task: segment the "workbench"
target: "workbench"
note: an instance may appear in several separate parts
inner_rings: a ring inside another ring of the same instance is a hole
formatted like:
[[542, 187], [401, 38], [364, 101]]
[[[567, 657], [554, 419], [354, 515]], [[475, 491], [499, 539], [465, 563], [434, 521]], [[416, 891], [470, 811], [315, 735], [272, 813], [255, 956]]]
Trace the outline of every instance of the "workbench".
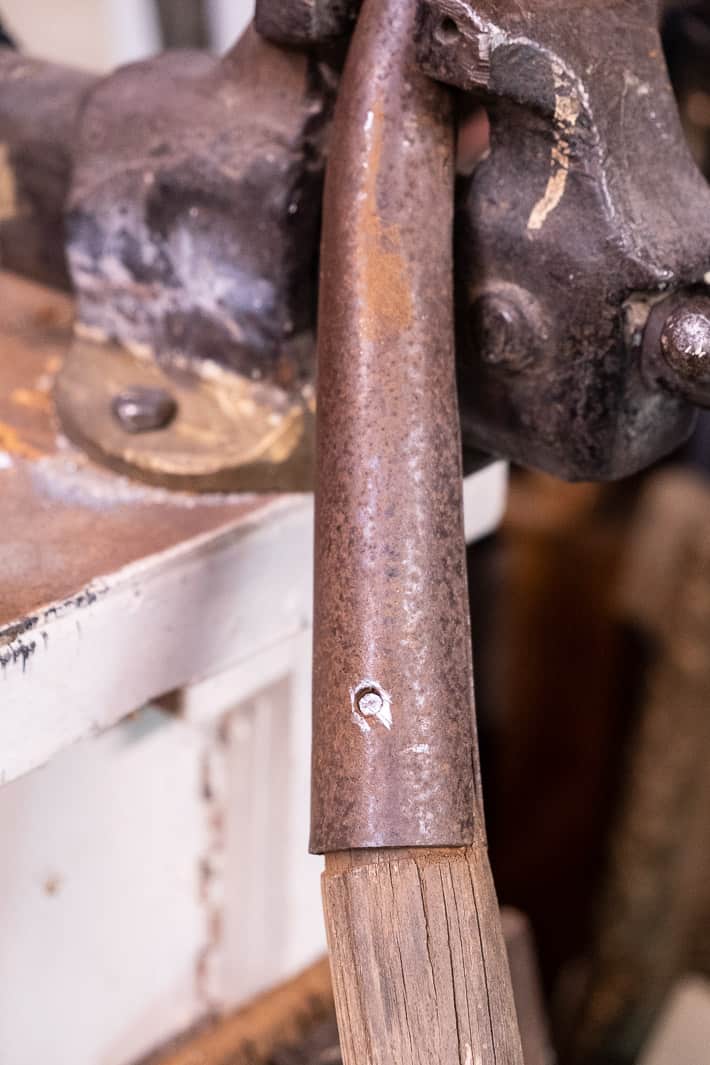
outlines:
[[[95, 465], [61, 435], [53, 412], [52, 385], [72, 338], [73, 306], [69, 297], [0, 273], [0, 825], [4, 858], [0, 889], [0, 1061], [9, 1065], [126, 1065], [212, 1015], [229, 1010], [305, 968], [325, 950], [318, 881], [322, 860], [307, 855], [310, 722], [310, 668], [313, 509], [310, 495], [197, 495], [144, 486]], [[499, 462], [465, 481], [468, 540], [483, 535], [496, 526], [504, 505], [506, 468]]]

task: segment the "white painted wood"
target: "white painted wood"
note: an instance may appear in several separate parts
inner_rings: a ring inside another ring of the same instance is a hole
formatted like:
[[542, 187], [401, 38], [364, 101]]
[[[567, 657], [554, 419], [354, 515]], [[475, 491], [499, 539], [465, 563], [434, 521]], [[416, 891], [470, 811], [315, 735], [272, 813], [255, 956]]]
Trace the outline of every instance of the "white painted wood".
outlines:
[[220, 935], [209, 955], [209, 1000], [216, 1009], [229, 1009], [303, 969], [326, 950], [319, 886], [322, 859], [308, 854], [310, 767], [311, 631], [307, 629], [227, 671], [182, 691], [175, 708], [186, 722], [216, 737], [210, 758], [211, 802], [214, 816], [224, 828], [221, 851], [214, 855], [219, 884], [212, 883], [211, 906], [219, 919]]
[[[308, 497], [290, 497], [269, 504], [235, 529], [202, 537], [117, 572], [96, 588], [49, 612], [23, 639], [28, 653], [0, 670], [0, 768], [8, 780], [51, 758], [51, 763], [0, 789], [0, 837], [4, 844], [0, 882], [0, 1065], [130, 1065], [136, 1058], [213, 1012], [229, 1009], [303, 968], [325, 950], [319, 887], [321, 859], [308, 856], [312, 565], [312, 502]], [[485, 535], [499, 519], [506, 474], [500, 465], [475, 476], [465, 487], [467, 535]], [[164, 702], [172, 711], [149, 709], [115, 723], [146, 700], [179, 687], [179, 693]], [[109, 730], [58, 754], [63, 746], [114, 724]]]
[[689, 976], [681, 981], [673, 993], [658, 1023], [647, 1048], [639, 1065], [707, 1065], [710, 1061], [710, 981], [699, 976]]
[[[0, 650], [0, 716], [0, 786], [43, 763], [71, 742], [102, 730], [150, 700], [248, 659], [311, 624], [313, 509], [310, 496], [284, 496], [230, 530], [208, 534], [124, 568], [87, 589], [78, 589], [70, 601], [45, 607], [35, 628]], [[464, 511], [467, 540], [487, 534], [498, 524], [505, 500], [506, 464], [496, 463], [464, 481]]]
[[0, 783], [5, 783], [44, 762], [73, 741], [102, 730], [150, 700], [249, 657], [310, 624], [312, 587], [312, 502], [310, 497], [290, 496], [274, 502], [227, 532], [206, 535], [130, 566], [85, 589], [79, 589], [71, 601], [44, 609], [36, 628], [0, 650], [0, 730]]
[[145, 710], [102, 736], [77, 745], [43, 768], [3, 789], [0, 795], [0, 836], [3, 856], [0, 889], [0, 1060], [4, 1065], [125, 1065], [199, 1019], [207, 1007], [198, 976], [207, 938], [206, 912], [200, 898], [201, 862], [208, 848], [207, 808], [201, 800], [205, 738], [197, 729], [158, 710]]
[[469, 544], [490, 534], [499, 526], [503, 516], [507, 499], [508, 475], [509, 468], [507, 462], [497, 461], [485, 467], [476, 473], [464, 478], [463, 488], [464, 529], [466, 542]]

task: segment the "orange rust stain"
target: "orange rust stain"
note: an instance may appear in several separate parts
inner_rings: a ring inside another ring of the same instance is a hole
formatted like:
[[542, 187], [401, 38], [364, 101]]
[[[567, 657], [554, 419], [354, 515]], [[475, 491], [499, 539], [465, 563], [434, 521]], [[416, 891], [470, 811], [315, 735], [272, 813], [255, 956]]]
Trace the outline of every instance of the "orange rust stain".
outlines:
[[15, 405], [38, 411], [45, 413], [51, 413], [53, 407], [50, 395], [46, 392], [34, 389], [18, 388], [11, 393], [10, 398]]
[[365, 237], [365, 259], [363, 268], [364, 302], [368, 312], [365, 316], [364, 325], [367, 340], [383, 340], [392, 335], [405, 331], [411, 324], [413, 316], [413, 300], [399, 226], [394, 223], [388, 225], [383, 223], [378, 206], [377, 189], [381, 166], [384, 137], [384, 117], [381, 105], [376, 103], [368, 115], [369, 128], [365, 131], [368, 138], [367, 169], [360, 219], [360, 225]]
[[63, 361], [62, 357], [58, 355], [52, 355], [45, 360], [44, 367], [45, 372], [50, 375], [56, 375], [61, 368]]
[[40, 452], [29, 444], [22, 440], [15, 429], [3, 422], [0, 422], [0, 449], [21, 458], [30, 459], [34, 459], [40, 457]]

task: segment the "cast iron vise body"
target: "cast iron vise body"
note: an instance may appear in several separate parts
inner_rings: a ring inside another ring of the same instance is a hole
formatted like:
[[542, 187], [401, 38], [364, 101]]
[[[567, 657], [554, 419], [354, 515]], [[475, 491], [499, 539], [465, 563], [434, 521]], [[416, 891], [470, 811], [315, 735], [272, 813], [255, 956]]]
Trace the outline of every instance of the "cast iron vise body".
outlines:
[[[710, 190], [690, 156], [668, 78], [653, 0], [529, 0], [524, 5], [494, 0], [419, 0], [415, 31], [419, 66], [432, 77], [456, 87], [460, 124], [476, 105], [485, 104], [491, 123], [490, 152], [470, 173], [459, 175], [455, 229], [455, 307], [460, 410], [464, 447], [578, 479], [613, 479], [638, 470], [679, 444], [692, 430], [696, 403], [707, 402], [710, 354], [707, 289], [710, 266]], [[99, 80], [24, 60], [7, 50], [0, 59], [0, 139], [13, 190], [13, 206], [0, 213], [0, 248], [5, 265], [61, 284], [65, 265], [57, 237], [64, 223], [69, 276], [77, 292], [79, 320], [96, 337], [110, 338], [168, 363], [176, 356], [197, 363], [207, 358], [240, 375], [259, 376], [288, 394], [311, 380], [322, 175], [327, 158], [329, 125], [342, 54], [360, 5], [354, 0], [258, 0], [255, 29], [220, 62], [198, 53], [161, 56]]]

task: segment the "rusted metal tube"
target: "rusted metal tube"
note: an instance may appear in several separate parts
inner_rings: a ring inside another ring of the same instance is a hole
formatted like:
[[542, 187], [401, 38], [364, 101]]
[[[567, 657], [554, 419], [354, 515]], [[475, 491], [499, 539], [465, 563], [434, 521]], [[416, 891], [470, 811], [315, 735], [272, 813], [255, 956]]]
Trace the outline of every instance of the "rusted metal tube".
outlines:
[[325, 197], [321, 276], [318, 370], [313, 786], [311, 850], [319, 853], [351, 848], [468, 844], [479, 832], [474, 711], [461, 494], [461, 459], [454, 365], [452, 269], [453, 125], [449, 93], [417, 71], [413, 56], [415, 0], [366, 0], [352, 43], [336, 109]]

